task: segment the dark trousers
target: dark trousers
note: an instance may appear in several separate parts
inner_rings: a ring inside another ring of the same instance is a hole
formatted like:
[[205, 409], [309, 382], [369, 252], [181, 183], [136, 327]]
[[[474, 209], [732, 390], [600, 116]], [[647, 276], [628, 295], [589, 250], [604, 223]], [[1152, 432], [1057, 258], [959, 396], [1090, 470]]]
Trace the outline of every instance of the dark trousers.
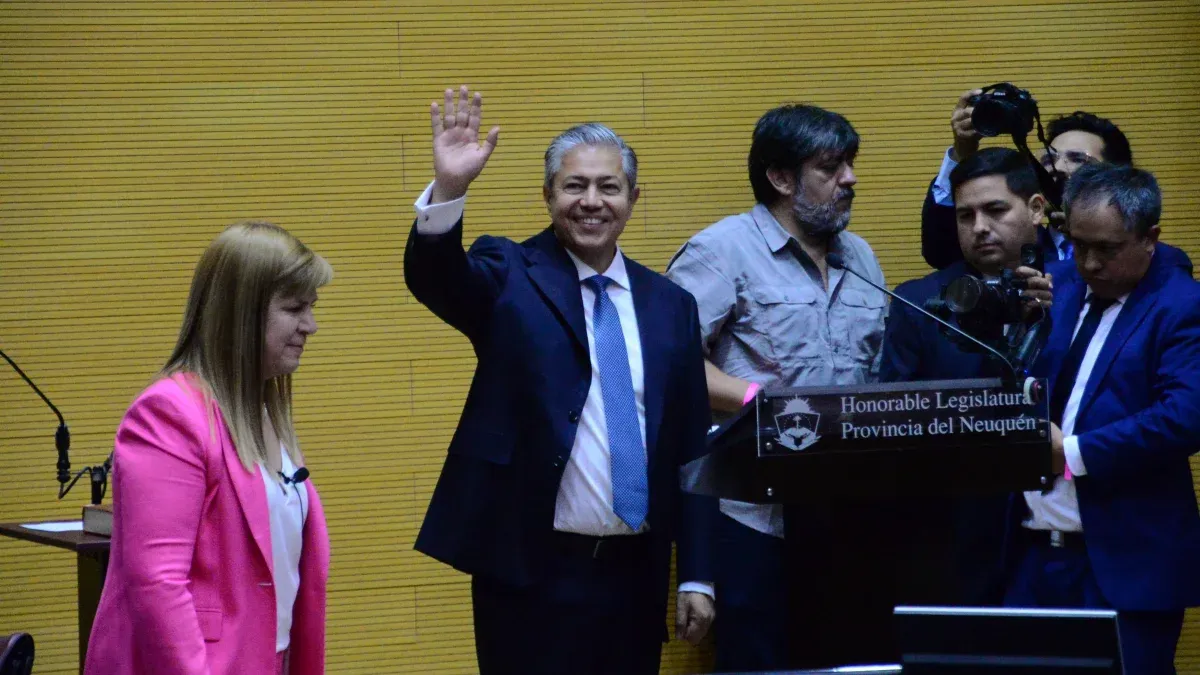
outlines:
[[715, 668], [717, 672], [742, 672], [775, 670], [787, 668], [789, 644], [786, 582], [783, 539], [760, 533], [739, 523], [724, 514], [720, 514], [717, 526], [716, 619], [713, 628], [715, 640]]
[[653, 568], [649, 535], [608, 538], [597, 547], [595, 538], [555, 533], [548, 564], [536, 585], [520, 588], [479, 576], [471, 579], [477, 656], [481, 675], [559, 675], [566, 673], [585, 675], [657, 675], [662, 644], [666, 636], [664, 602], [658, 581], [660, 571]]
[[[1021, 528], [1020, 538], [1023, 548], [1009, 581], [1004, 604], [1011, 607], [1090, 609], [1112, 609], [1097, 583], [1081, 537], [1075, 538], [1063, 547], [1054, 547]], [[1117, 623], [1125, 672], [1131, 675], [1170, 675], [1175, 673], [1174, 662], [1177, 643], [1181, 632], [1184, 613], [1182, 609], [1166, 611], [1134, 611], [1118, 610]]]

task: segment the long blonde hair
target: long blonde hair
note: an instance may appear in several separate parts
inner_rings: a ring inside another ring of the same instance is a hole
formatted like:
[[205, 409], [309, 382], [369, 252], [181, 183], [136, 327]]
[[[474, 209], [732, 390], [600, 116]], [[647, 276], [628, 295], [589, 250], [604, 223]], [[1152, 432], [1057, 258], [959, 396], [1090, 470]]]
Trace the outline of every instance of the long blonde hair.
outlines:
[[331, 266], [283, 228], [264, 221], [244, 221], [228, 227], [205, 249], [196, 268], [177, 343], [160, 375], [191, 374], [199, 377], [207, 395], [217, 402], [243, 465], [249, 470], [267, 458], [262, 422], [264, 409], [278, 436], [295, 462], [300, 463], [301, 457], [292, 418], [292, 375], [265, 378], [264, 342], [269, 303], [275, 294], [306, 295], [331, 281], [333, 273]]

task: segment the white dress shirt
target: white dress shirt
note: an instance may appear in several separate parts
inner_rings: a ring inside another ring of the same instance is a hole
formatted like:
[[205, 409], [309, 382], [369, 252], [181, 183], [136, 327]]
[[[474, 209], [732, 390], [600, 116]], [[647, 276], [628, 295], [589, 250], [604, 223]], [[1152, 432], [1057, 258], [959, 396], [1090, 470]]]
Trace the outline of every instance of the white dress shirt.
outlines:
[[[307, 489], [303, 484], [285, 483], [277, 476], [273, 476], [263, 463], [258, 465], [265, 485], [270, 523], [273, 570], [273, 579], [277, 610], [277, 628], [276, 651], [281, 652], [289, 648], [294, 604], [300, 581], [299, 565], [302, 551], [304, 522], [308, 511]], [[282, 455], [282, 472], [288, 477], [294, 476], [297, 468], [284, 448]]]
[[[561, 480], [557, 500], [554, 526], [556, 530], [595, 536], [633, 534], [632, 530], [614, 513], [610, 454], [593, 325], [595, 294], [593, 289], [581, 281], [598, 273], [572, 253], [567, 251], [577, 270], [580, 285], [591, 366], [590, 387], [581, 414], [570, 457]], [[603, 274], [614, 282], [608, 286], [607, 292], [617, 310], [629, 360], [640, 432], [644, 450], [646, 434], [644, 394], [644, 371], [640, 338], [630, 285], [622, 254], [618, 249], [610, 266]], [[642, 532], [648, 528], [643, 522]]]
[[[585, 321], [591, 366], [590, 386], [580, 417], [570, 456], [560, 482], [553, 525], [555, 530], [593, 536], [632, 535], [634, 531], [616, 515], [613, 506], [610, 454], [593, 328], [595, 293], [583, 280], [598, 273], [571, 252], [567, 251], [577, 271]], [[644, 371], [640, 337], [630, 284], [622, 253], [618, 248], [610, 267], [602, 273], [613, 281], [606, 289], [619, 317], [629, 360], [640, 431], [644, 451], [646, 435]], [[451, 230], [464, 213], [465, 197], [439, 204], [429, 204], [432, 182], [414, 204], [417, 215], [417, 232], [424, 234], [441, 234]], [[713, 596], [712, 584], [700, 582], [687, 582], [680, 585], [680, 592], [694, 591]], [[641, 531], [645, 531], [649, 524], [643, 524]]]
[[[950, 174], [958, 164], [950, 157], [951, 149], [947, 149], [939, 173], [932, 186], [932, 191], [935, 203], [939, 205], [953, 208], [955, 205], [950, 178]], [[1067, 236], [1054, 227], [1048, 227], [1049, 232], [1057, 253], [1058, 259], [1063, 260], [1067, 258], [1065, 246]]]
[[[1074, 476], [1084, 476], [1087, 472], [1080, 451], [1077, 437], [1073, 433], [1081, 400], [1096, 361], [1113, 326], [1129, 295], [1125, 294], [1119, 298], [1103, 312], [1095, 333], [1087, 347], [1071, 392], [1065, 405], [1061, 427], [1066, 463]], [[1040, 491], [1025, 492], [1025, 498], [1032, 515], [1023, 523], [1025, 527], [1036, 530], [1055, 530], [1067, 532], [1079, 532], [1083, 531], [1074, 481], [1057, 476], [1052, 490], [1045, 494]], [[1092, 295], [1089, 288], [1082, 311], [1077, 318], [1073, 334], [1077, 334], [1088, 312]]]

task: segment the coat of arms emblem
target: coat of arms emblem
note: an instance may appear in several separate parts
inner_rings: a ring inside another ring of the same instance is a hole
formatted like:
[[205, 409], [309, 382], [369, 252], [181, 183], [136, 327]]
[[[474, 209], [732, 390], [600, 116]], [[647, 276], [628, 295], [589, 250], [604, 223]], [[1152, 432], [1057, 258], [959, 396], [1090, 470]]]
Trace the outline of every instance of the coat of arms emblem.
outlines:
[[796, 451], [804, 450], [818, 441], [820, 437], [817, 432], [820, 414], [811, 407], [806, 399], [798, 397], [787, 402], [783, 411], [775, 416], [775, 422], [778, 433], [778, 442], [786, 448]]

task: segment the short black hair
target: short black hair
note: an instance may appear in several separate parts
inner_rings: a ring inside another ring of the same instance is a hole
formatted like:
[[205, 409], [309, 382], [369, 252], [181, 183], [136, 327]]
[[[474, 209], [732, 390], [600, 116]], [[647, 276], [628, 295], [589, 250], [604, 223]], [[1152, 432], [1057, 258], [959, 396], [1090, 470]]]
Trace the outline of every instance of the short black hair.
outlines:
[[814, 156], [825, 155], [852, 161], [859, 149], [859, 135], [844, 116], [812, 105], [789, 104], [768, 111], [757, 122], [748, 159], [749, 176], [755, 198], [760, 203], [772, 205], [780, 196], [767, 177], [768, 169], [779, 169], [798, 174], [803, 163]]
[[1081, 131], [1093, 134], [1101, 138], [1104, 146], [1101, 159], [1114, 164], [1129, 165], [1133, 163], [1132, 150], [1127, 137], [1111, 120], [1083, 111], [1076, 111], [1070, 114], [1058, 117], [1047, 124], [1047, 138], [1049, 143], [1061, 134], [1071, 131]]
[[995, 175], [1004, 175], [1008, 190], [1026, 200], [1041, 192], [1037, 174], [1027, 158], [1019, 152], [1011, 148], [991, 147], [974, 153], [956, 166], [950, 173], [952, 193], [956, 195], [958, 190], [964, 183], [979, 178]]
[[1108, 163], [1082, 165], [1072, 176], [1064, 189], [1064, 210], [1069, 219], [1072, 209], [1085, 208], [1108, 204], [1113, 205], [1121, 215], [1126, 230], [1143, 237], [1160, 221], [1162, 206], [1161, 191], [1157, 181], [1151, 173], [1131, 166]]

